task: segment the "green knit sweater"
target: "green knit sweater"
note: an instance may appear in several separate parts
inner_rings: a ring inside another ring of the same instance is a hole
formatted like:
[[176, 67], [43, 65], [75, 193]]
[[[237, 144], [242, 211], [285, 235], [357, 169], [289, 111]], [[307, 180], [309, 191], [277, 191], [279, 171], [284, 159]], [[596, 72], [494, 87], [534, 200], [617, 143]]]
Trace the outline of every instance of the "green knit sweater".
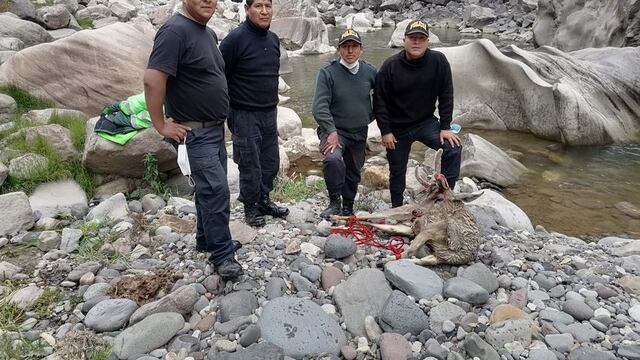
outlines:
[[360, 60], [358, 73], [353, 74], [336, 59], [319, 71], [312, 109], [313, 115], [322, 133], [329, 133], [339, 129], [346, 131], [357, 131], [367, 126], [373, 120], [371, 97], [371, 93], [375, 83], [376, 70], [374, 66], [364, 61]]

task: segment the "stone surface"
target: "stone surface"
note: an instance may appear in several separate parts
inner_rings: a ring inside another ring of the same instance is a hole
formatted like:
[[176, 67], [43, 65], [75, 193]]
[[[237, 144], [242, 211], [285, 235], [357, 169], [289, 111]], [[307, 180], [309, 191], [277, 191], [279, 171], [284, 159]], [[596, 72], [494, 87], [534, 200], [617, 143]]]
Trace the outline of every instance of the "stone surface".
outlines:
[[580, 321], [584, 320], [588, 320], [592, 318], [595, 312], [585, 303], [577, 300], [567, 300], [563, 305], [563, 311], [574, 317], [576, 319]]
[[491, 324], [487, 329], [485, 337], [487, 342], [495, 348], [502, 348], [505, 344], [518, 341], [524, 346], [528, 346], [531, 342], [532, 330], [533, 322], [529, 319], [525, 319], [521, 320], [508, 320]]
[[113, 353], [120, 359], [127, 359], [136, 354], [140, 354], [147, 353], [164, 345], [184, 326], [184, 320], [180, 314], [174, 313], [157, 313], [148, 317], [136, 324], [128, 328], [114, 338]]
[[479, 136], [474, 134], [466, 134], [461, 137], [463, 148], [460, 176], [474, 177], [480, 179], [485, 179], [495, 184], [505, 187], [515, 184], [519, 178], [527, 171], [526, 167], [496, 146]]
[[31, 153], [28, 153], [12, 159], [9, 163], [9, 176], [19, 178], [28, 178], [40, 172], [45, 171], [49, 163], [48, 159], [41, 155]]
[[111, 223], [116, 222], [128, 216], [128, 206], [124, 194], [119, 193], [109, 198], [90, 210], [86, 217], [87, 221], [96, 221], [100, 223]]
[[472, 4], [466, 7], [463, 16], [463, 20], [466, 26], [471, 27], [480, 28], [486, 25], [493, 23], [496, 19], [496, 15], [492, 9], [475, 5]]
[[24, 43], [25, 47], [29, 47], [35, 45], [48, 42], [52, 40], [51, 36], [47, 32], [44, 28], [32, 22], [19, 19], [8, 15], [0, 14], [0, 37], [11, 37], [19, 39]]
[[383, 328], [387, 327], [389, 331], [394, 331], [403, 334], [410, 332], [414, 335], [420, 334], [423, 330], [427, 328], [429, 324], [429, 319], [420, 308], [403, 293], [399, 291], [394, 290], [387, 300], [380, 314], [380, 323]]
[[294, 110], [284, 107], [279, 106], [277, 109], [277, 126], [278, 134], [281, 139], [286, 140], [292, 137], [301, 135], [302, 121], [298, 115]]
[[9, 280], [14, 278], [14, 276], [22, 271], [21, 267], [6, 261], [2, 261], [1, 263], [0, 261], [0, 281]]
[[388, 298], [391, 293], [391, 288], [387, 282], [384, 275], [381, 271], [374, 269], [361, 269], [352, 274], [346, 281], [336, 286], [333, 294], [334, 300], [342, 315], [348, 331], [357, 336], [365, 336], [366, 334], [364, 325], [366, 316], [378, 317]]
[[99, 332], [114, 331], [122, 328], [127, 322], [132, 314], [138, 309], [138, 305], [134, 301], [127, 299], [109, 299], [100, 302], [89, 310], [84, 320], [84, 324], [91, 329]]
[[381, 359], [387, 360], [402, 359], [406, 359], [412, 355], [412, 349], [410, 344], [402, 335], [398, 334], [388, 333], [384, 333], [380, 338], [379, 343], [380, 349]]
[[485, 341], [478, 335], [473, 333], [468, 337], [467, 337], [464, 343], [464, 347], [467, 353], [471, 356], [484, 360], [500, 360], [500, 357], [494, 348]]
[[497, 290], [499, 285], [496, 275], [485, 265], [481, 263], [474, 263], [464, 269], [460, 275], [460, 277], [468, 279], [479, 285], [484, 288], [487, 292], [492, 293]]
[[321, 284], [323, 289], [327, 290], [333, 286], [337, 286], [343, 279], [344, 281], [344, 276], [343, 272], [339, 269], [333, 266], [329, 266], [322, 270], [321, 279]]
[[70, 180], [63, 180], [39, 185], [29, 197], [29, 203], [34, 211], [39, 211], [43, 217], [71, 216], [77, 218], [81, 218], [89, 211], [87, 198], [86, 194], [77, 182]]
[[219, 321], [225, 322], [237, 317], [251, 315], [257, 307], [257, 299], [251, 292], [244, 290], [231, 293], [223, 297], [219, 300], [219, 310], [218, 315]]
[[471, 304], [478, 305], [486, 303], [489, 298], [489, 293], [479, 285], [468, 279], [460, 277], [455, 277], [450, 279], [445, 283], [444, 290], [444, 297], [453, 297]]
[[258, 323], [264, 339], [282, 348], [285, 355], [297, 358], [312, 354], [328, 353], [338, 355], [341, 347], [346, 344], [345, 334], [336, 321], [327, 314], [316, 304], [308, 300], [293, 298], [285, 298], [281, 297], [270, 301], [264, 308]]
[[37, 286], [28, 286], [18, 290], [11, 296], [10, 303], [14, 304], [21, 309], [24, 310], [30, 309], [36, 302], [44, 292], [44, 289], [42, 289]]
[[2, 209], [0, 219], [0, 237], [8, 235], [14, 235], [20, 232], [30, 229], [34, 224], [34, 216], [26, 194], [22, 192], [14, 192], [0, 195], [0, 209]]
[[445, 301], [432, 308], [429, 314], [429, 322], [431, 330], [437, 333], [442, 333], [442, 325], [444, 321], [448, 320], [456, 324], [460, 323], [461, 319], [465, 316], [466, 312], [460, 307], [447, 301]]
[[338, 234], [334, 234], [327, 237], [324, 250], [326, 256], [330, 258], [341, 259], [348, 257], [355, 253], [357, 249], [357, 245], [355, 243], [352, 238], [346, 237]]
[[485, 188], [482, 195], [478, 198], [466, 204], [467, 209], [474, 215], [480, 228], [484, 230], [494, 225], [501, 225], [516, 230], [524, 230], [533, 233], [533, 226], [526, 213], [514, 204], [496, 192]]
[[194, 287], [189, 285], [184, 285], [173, 292], [154, 302], [143, 305], [132, 314], [130, 319], [130, 323], [134, 324], [144, 319], [153, 314], [160, 313], [173, 313], [186, 314], [192, 311], [195, 304], [199, 300], [199, 295]]
[[216, 352], [212, 356], [212, 352], [209, 353], [209, 359], [232, 360], [261, 359], [280, 359], [284, 358], [284, 354], [281, 348], [269, 342], [265, 341], [258, 344], [254, 344], [244, 349], [240, 349], [232, 353], [220, 353]]
[[64, 5], [60, 4], [57, 5], [41, 7], [36, 10], [36, 14], [38, 21], [44, 25], [48, 29], [54, 30], [66, 27], [68, 26], [71, 20], [72, 16]]
[[435, 295], [442, 294], [443, 286], [443, 281], [435, 272], [427, 268], [419, 266], [408, 260], [398, 260], [385, 264], [385, 276], [392, 284], [407, 294], [419, 299], [429, 299]]

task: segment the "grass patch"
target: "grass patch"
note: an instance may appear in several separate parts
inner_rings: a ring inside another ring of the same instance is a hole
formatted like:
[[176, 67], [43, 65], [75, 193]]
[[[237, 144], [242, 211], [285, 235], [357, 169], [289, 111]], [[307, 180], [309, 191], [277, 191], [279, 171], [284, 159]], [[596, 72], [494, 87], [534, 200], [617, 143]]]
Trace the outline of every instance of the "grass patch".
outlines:
[[43, 346], [39, 340], [30, 341], [24, 338], [22, 338], [15, 340], [6, 335], [0, 335], [0, 360], [23, 360], [40, 359], [44, 357]]
[[73, 331], [69, 333], [56, 344], [56, 353], [60, 359], [67, 360], [76, 360], [80, 359], [93, 360], [106, 360], [111, 352], [111, 349], [107, 342], [94, 333], [88, 330], [81, 331]]
[[8, 301], [6, 298], [0, 305], [0, 330], [9, 331], [20, 331], [20, 325], [25, 319], [26, 321], [25, 311], [21, 309], [16, 305]]
[[271, 197], [275, 200], [287, 202], [296, 201], [300, 201], [314, 196], [319, 192], [324, 191], [326, 188], [324, 181], [320, 181], [311, 186], [307, 186], [305, 176], [294, 175], [290, 177], [284, 176], [278, 176], [274, 184], [274, 188]]
[[128, 196], [131, 199], [140, 199], [147, 194], [152, 193], [162, 197], [166, 202], [171, 195], [170, 191], [165, 185], [161, 178], [158, 168], [157, 160], [154, 154], [148, 152], [144, 157], [144, 169], [143, 180], [147, 186], [143, 188], [139, 188], [131, 192]]
[[33, 306], [32, 310], [36, 312], [37, 319], [46, 319], [52, 315], [52, 311], [51, 307], [59, 302], [63, 300], [63, 290], [59, 288], [52, 287], [45, 289], [43, 293]]
[[93, 20], [90, 18], [82, 17], [84, 18], [78, 18], [77, 21], [79, 25], [82, 29], [92, 29], [93, 27]]
[[110, 233], [109, 228], [100, 223], [94, 222], [87, 222], [80, 226], [80, 230], [83, 232], [83, 236], [78, 247], [76, 258], [82, 262], [91, 261], [97, 261], [104, 264], [112, 263], [118, 260], [127, 260], [122, 254], [117, 253], [110, 255], [100, 251], [102, 247], [105, 243], [110, 243], [120, 236], [118, 234]]
[[73, 116], [65, 116], [54, 113], [51, 117], [49, 121], [50, 124], [57, 124], [62, 126], [70, 130], [72, 142], [77, 151], [83, 151], [85, 141], [86, 133], [86, 122], [84, 119]]
[[33, 96], [26, 91], [19, 88], [13, 85], [9, 85], [7, 86], [0, 87], [0, 92], [10, 96], [16, 101], [17, 106], [17, 110], [16, 114], [19, 116], [31, 110], [51, 108], [54, 107], [54, 103], [52, 101], [34, 96]]
[[9, 0], [0, 0], [0, 13], [4, 12], [8, 12], [11, 6], [12, 2]]

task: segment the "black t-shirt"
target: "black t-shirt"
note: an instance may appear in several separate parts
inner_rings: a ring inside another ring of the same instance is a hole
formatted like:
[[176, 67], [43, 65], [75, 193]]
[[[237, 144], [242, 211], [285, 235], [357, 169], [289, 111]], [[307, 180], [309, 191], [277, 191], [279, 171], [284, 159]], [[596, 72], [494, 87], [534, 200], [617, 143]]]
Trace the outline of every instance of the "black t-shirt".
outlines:
[[154, 42], [154, 46], [149, 59], [148, 68], [161, 71], [169, 75], [165, 101], [165, 112], [167, 117], [172, 117], [176, 122], [223, 120], [227, 118], [229, 106], [229, 98], [224, 69], [224, 60], [218, 48], [216, 35], [211, 29], [180, 14], [175, 14], [158, 30]]

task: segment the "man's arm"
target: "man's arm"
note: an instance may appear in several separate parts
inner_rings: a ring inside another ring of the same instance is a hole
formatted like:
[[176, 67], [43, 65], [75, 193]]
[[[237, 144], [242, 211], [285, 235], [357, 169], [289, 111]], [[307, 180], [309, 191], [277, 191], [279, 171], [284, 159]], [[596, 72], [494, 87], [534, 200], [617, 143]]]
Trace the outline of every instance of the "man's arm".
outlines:
[[320, 69], [316, 83], [316, 90], [314, 96], [312, 108], [312, 113], [319, 126], [321, 132], [327, 134], [327, 139], [321, 151], [324, 154], [331, 152], [337, 148], [341, 147], [337, 133], [334, 120], [330, 110], [330, 105], [332, 101], [332, 95], [331, 85], [327, 73], [324, 69]]
[[162, 136], [179, 142], [185, 137], [190, 128], [173, 122], [165, 122], [165, 117], [163, 107], [166, 91], [166, 83], [169, 75], [156, 69], [146, 69], [144, 76], [145, 101], [154, 127]]
[[373, 97], [373, 110], [378, 126], [381, 131], [383, 145], [388, 149], [395, 149], [396, 140], [391, 130], [389, 112], [386, 100], [388, 95], [386, 87], [388, 83], [386, 68], [384, 63], [380, 70], [376, 75], [375, 82], [375, 87]]
[[442, 54], [441, 61], [442, 61], [441, 68], [441, 75], [442, 83], [438, 97], [438, 110], [440, 117], [440, 130], [450, 130], [450, 125], [452, 121], [452, 116], [454, 104], [454, 93], [451, 69], [446, 57]]
[[235, 52], [235, 43], [233, 34], [229, 34], [219, 45], [219, 49], [223, 57], [225, 64], [225, 73], [227, 77], [232, 73], [236, 57]]

